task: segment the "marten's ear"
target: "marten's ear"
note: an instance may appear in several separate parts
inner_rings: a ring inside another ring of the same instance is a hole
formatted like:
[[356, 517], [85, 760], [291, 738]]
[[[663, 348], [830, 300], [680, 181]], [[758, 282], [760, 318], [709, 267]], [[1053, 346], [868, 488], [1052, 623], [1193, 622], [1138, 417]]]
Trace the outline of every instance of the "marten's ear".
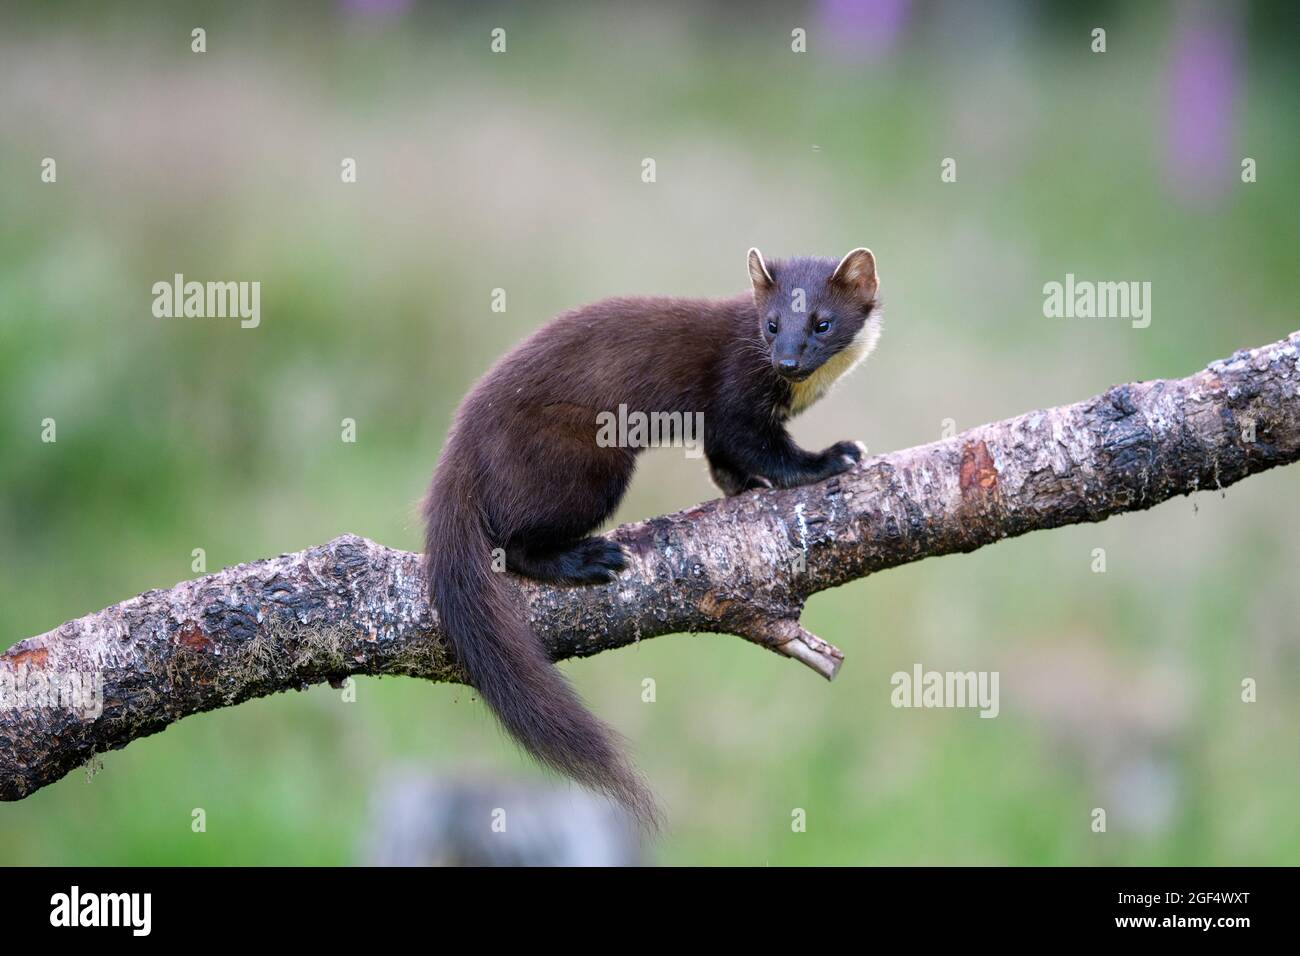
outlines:
[[851, 251], [841, 260], [830, 281], [852, 291], [864, 302], [869, 302], [874, 299], [878, 288], [878, 279], [875, 260], [871, 251], [862, 246]]
[[767, 268], [759, 249], [751, 247], [748, 252], [748, 268], [755, 293], [765, 294], [772, 291], [775, 287], [775, 282]]

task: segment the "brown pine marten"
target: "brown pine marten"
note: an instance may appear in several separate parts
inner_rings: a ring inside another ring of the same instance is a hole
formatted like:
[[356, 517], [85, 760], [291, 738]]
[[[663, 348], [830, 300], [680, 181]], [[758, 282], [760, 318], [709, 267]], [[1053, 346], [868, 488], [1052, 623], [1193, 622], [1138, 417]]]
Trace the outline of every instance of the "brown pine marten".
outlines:
[[631, 479], [640, 447], [612, 447], [598, 439], [598, 420], [622, 406], [645, 414], [674, 413], [677, 420], [703, 412], [704, 448], [713, 482], [728, 496], [754, 488], [789, 487], [820, 481], [849, 469], [861, 458], [861, 445], [844, 440], [820, 452], [805, 451], [790, 438], [784, 423], [816, 401], [872, 351], [880, 333], [877, 269], [871, 251], [858, 247], [842, 259], [798, 258], [767, 263], [756, 248], [747, 253], [752, 291], [724, 300], [615, 297], [555, 317], [493, 366], [461, 402], [424, 506], [429, 594], [445, 633], [470, 680], [511, 736], [541, 763], [618, 799], [651, 828], [658, 821], [654, 799], [604, 724], [588, 712], [530, 629], [501, 576], [492, 570], [492, 551], [503, 548], [508, 569], [535, 580], [562, 585], [598, 585], [610, 582], [626, 565], [620, 545], [592, 533], [615, 511]]

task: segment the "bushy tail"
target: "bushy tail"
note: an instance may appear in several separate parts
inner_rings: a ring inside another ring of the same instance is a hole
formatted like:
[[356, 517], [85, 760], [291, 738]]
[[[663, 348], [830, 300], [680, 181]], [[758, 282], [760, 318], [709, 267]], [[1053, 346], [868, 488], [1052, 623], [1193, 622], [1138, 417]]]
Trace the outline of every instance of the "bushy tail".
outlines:
[[621, 802], [649, 832], [659, 829], [659, 816], [654, 797], [621, 752], [616, 734], [586, 709], [564, 676], [552, 664], [512, 600], [501, 575], [490, 568], [492, 542], [470, 496], [450, 493], [439, 480], [426, 503], [426, 564], [430, 597], [439, 614], [442, 627], [472, 683], [510, 735], [539, 762]]

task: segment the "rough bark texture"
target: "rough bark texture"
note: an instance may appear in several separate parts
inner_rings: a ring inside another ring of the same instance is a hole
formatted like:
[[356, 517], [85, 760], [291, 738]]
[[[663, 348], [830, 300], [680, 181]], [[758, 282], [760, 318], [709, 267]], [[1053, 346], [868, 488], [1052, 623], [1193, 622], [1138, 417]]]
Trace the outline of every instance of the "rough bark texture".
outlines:
[[[877, 571], [935, 555], [970, 551], [1003, 538], [1141, 509], [1200, 489], [1221, 487], [1300, 456], [1300, 331], [1279, 343], [1237, 354], [1185, 379], [1123, 385], [1088, 400], [977, 427], [950, 439], [867, 459], [851, 472], [814, 486], [748, 493], [613, 531], [631, 554], [630, 568], [616, 584], [577, 590], [515, 581], [535, 629], [556, 659], [588, 655], [670, 632], [733, 633], [798, 660], [831, 678], [842, 660], [841, 652], [800, 628], [799, 615], [808, 596]], [[0, 799], [20, 799], [106, 750], [120, 748], [187, 715], [354, 674], [404, 674], [439, 681], [461, 680], [423, 593], [420, 557], [347, 534], [317, 548], [242, 565], [144, 594], [21, 642], [0, 657]], [[98, 717], [14, 694], [70, 674], [103, 675], [103, 708]]]

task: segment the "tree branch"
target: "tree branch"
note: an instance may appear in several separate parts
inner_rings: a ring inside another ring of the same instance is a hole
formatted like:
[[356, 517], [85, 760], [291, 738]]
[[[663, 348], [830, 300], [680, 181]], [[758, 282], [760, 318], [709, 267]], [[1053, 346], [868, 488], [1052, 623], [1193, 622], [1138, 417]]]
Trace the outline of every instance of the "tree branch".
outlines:
[[[867, 459], [850, 472], [814, 486], [752, 492], [614, 530], [631, 557], [629, 570], [614, 584], [591, 588], [553, 588], [513, 579], [533, 626], [555, 659], [588, 655], [670, 632], [734, 633], [833, 677], [843, 655], [797, 623], [809, 595], [890, 567], [938, 555], [971, 551], [1003, 538], [1141, 509], [1204, 488], [1219, 488], [1300, 456], [1300, 335], [1299, 331], [1279, 343], [1233, 355], [1186, 379], [1121, 385], [1085, 401], [977, 427], [950, 439]], [[456, 682], [464, 676], [447, 649], [423, 592], [420, 557], [347, 534], [319, 547], [238, 566], [136, 597], [17, 644], [0, 657], [0, 799], [20, 799], [101, 753], [159, 731], [182, 717], [293, 688], [360, 674], [400, 674]], [[76, 679], [102, 682], [102, 712], [96, 716], [94, 698], [71, 693]]]

